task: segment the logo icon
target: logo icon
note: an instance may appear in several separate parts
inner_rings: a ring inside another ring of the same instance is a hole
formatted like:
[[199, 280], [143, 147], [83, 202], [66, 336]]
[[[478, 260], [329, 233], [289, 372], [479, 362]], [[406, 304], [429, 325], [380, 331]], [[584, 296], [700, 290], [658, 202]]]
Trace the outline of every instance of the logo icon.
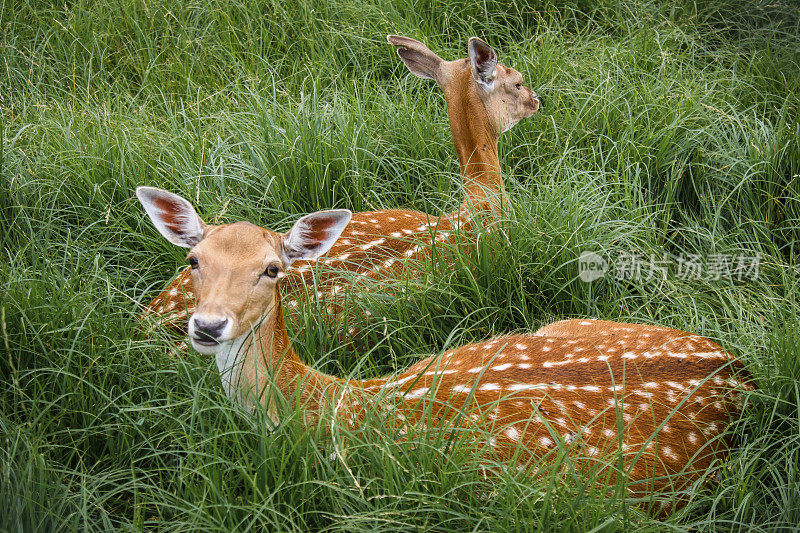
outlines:
[[603, 257], [596, 253], [591, 251], [582, 251], [579, 257], [578, 266], [579, 277], [582, 281], [588, 283], [600, 278], [604, 277], [608, 269], [608, 263]]

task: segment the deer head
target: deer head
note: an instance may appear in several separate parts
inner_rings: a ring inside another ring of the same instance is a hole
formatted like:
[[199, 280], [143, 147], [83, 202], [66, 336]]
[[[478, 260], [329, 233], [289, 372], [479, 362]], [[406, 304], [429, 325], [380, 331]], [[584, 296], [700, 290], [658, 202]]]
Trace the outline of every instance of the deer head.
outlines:
[[534, 114], [541, 107], [537, 94], [524, 85], [522, 73], [498, 63], [498, 56], [494, 49], [476, 36], [468, 40], [468, 58], [454, 61], [445, 61], [419, 41], [404, 36], [388, 35], [388, 42], [398, 47], [397, 52], [410, 71], [419, 77], [435, 80], [445, 94], [452, 124], [454, 119], [453, 114], [469, 113], [469, 120], [486, 121], [495, 137], [510, 129], [521, 120]]
[[350, 220], [351, 212], [347, 210], [332, 210], [313, 213], [301, 217], [286, 234], [279, 234], [244, 221], [222, 225], [207, 225], [199, 217], [191, 203], [176, 194], [150, 187], [138, 187], [136, 194], [158, 231], [173, 244], [190, 249], [186, 259], [191, 268], [192, 282], [196, 297], [196, 308], [189, 320], [189, 335], [192, 346], [200, 353], [215, 354], [246, 337], [258, 324], [279, 307], [277, 300], [278, 284], [294, 261], [313, 259], [325, 254], [335, 242]]

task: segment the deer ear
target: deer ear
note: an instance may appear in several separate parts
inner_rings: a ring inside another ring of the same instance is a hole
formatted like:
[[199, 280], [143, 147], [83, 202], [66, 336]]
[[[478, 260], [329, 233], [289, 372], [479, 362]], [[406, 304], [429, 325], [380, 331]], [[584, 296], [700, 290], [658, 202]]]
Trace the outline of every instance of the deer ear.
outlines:
[[421, 42], [407, 37], [395, 35], [388, 35], [387, 39], [389, 43], [398, 47], [397, 52], [399, 56], [411, 72], [420, 78], [431, 79], [438, 81], [440, 73], [440, 68], [443, 61], [440, 57], [429, 49]]
[[345, 209], [315, 212], [301, 217], [283, 237], [283, 247], [284, 261], [287, 266], [297, 260], [307, 260], [316, 258], [326, 253], [334, 244], [351, 219], [352, 213]]
[[172, 243], [185, 248], [192, 248], [202, 239], [205, 225], [189, 201], [180, 196], [161, 189], [150, 187], [137, 187], [136, 192], [137, 197], [155, 226], [162, 235]]
[[469, 38], [468, 46], [471, 70], [474, 79], [488, 92], [492, 91], [494, 87], [494, 82], [497, 72], [497, 54], [487, 43], [476, 37]]

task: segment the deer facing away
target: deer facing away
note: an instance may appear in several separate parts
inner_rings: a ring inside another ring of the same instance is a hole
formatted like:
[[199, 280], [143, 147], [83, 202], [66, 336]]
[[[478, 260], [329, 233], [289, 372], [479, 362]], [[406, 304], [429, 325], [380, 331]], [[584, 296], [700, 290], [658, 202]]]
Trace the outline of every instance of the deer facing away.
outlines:
[[[316, 286], [316, 296], [326, 298], [331, 316], [346, 312], [337, 295], [346, 284], [341, 274], [365, 276], [369, 280], [397, 279], [408, 273], [404, 269], [415, 259], [424, 259], [432, 243], [450, 241], [455, 227], [469, 227], [469, 216], [477, 212], [497, 212], [504, 193], [499, 168], [497, 145], [500, 135], [539, 109], [539, 101], [535, 93], [524, 86], [522, 74], [497, 62], [497, 53], [480, 39], [471, 38], [468, 43], [469, 58], [446, 62], [420, 42], [407, 37], [389, 35], [388, 42], [396, 46], [400, 57], [415, 75], [435, 80], [445, 95], [453, 140], [459, 159], [465, 193], [465, 199], [460, 210], [440, 217], [412, 210], [394, 209], [354, 214], [350, 223], [325, 258], [326, 268], [317, 275], [314, 262], [301, 259], [283, 284], [290, 307], [297, 307], [300, 300], [315, 296], [315, 291], [306, 288]], [[195, 291], [190, 268], [186, 269], [144, 309], [144, 315], [163, 325], [182, 332], [186, 331], [188, 316], [193, 312]]]
[[569, 445], [579, 459], [596, 463], [617, 452], [630, 482], [652, 483], [652, 488], [683, 486], [698, 479], [712, 462], [725, 456], [724, 430], [740, 408], [741, 393], [750, 387], [741, 377], [743, 366], [716, 343], [700, 336], [662, 327], [591, 320], [565, 320], [546, 326], [532, 335], [511, 335], [459, 347], [425, 359], [396, 374], [364, 381], [339, 379], [305, 366], [294, 352], [285, 327], [281, 287], [295, 261], [315, 259], [329, 250], [352, 218], [347, 210], [322, 211], [301, 217], [285, 235], [244, 222], [215, 226], [204, 224], [187, 199], [158, 189], [139, 187], [137, 195], [159, 232], [173, 243], [187, 248], [197, 300], [196, 309], [189, 322], [189, 336], [196, 351], [215, 356], [225, 392], [248, 407], [261, 402], [269, 406], [271, 417], [277, 421], [274, 393], [299, 403], [309, 424], [328, 413], [347, 426], [358, 426], [368, 409], [381, 409], [388, 414], [387, 423], [401, 434], [433, 419], [441, 426], [483, 431], [498, 455], [523, 462], [540, 457], [558, 445]]

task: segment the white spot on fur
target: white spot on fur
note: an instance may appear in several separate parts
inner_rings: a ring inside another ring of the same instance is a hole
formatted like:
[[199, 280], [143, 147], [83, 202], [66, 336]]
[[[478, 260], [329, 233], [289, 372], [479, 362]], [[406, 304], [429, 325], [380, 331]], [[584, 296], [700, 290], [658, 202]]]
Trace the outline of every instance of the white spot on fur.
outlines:
[[361, 249], [366, 251], [367, 250], [373, 247], [377, 246], [386, 242], [386, 238], [381, 238], [376, 240], [362, 246], [361, 245]]
[[417, 389], [406, 394], [406, 398], [410, 398], [412, 399], [419, 398], [426, 394], [429, 390], [429, 388], [427, 387], [423, 387], [418, 389]]
[[382, 387], [391, 388], [400, 386], [405, 383], [417, 377], [416, 375], [412, 375], [398, 380], [389, 382], [383, 385]]
[[669, 446], [663, 446], [661, 449], [662, 454], [663, 454], [670, 459], [676, 462], [679, 458], [677, 454], [675, 454]]
[[421, 246], [415, 246], [404, 252], [405, 256], [410, 258], [410, 257], [414, 255], [419, 251], [420, 247]]
[[432, 370], [434, 371], [429, 371], [424, 374], [426, 376], [442, 375], [455, 373], [457, 371], [455, 370]]
[[519, 383], [517, 384], [513, 384], [508, 387], [509, 392], [510, 391], [536, 390], [538, 389], [547, 388], [547, 385], [537, 384], [529, 384]]

